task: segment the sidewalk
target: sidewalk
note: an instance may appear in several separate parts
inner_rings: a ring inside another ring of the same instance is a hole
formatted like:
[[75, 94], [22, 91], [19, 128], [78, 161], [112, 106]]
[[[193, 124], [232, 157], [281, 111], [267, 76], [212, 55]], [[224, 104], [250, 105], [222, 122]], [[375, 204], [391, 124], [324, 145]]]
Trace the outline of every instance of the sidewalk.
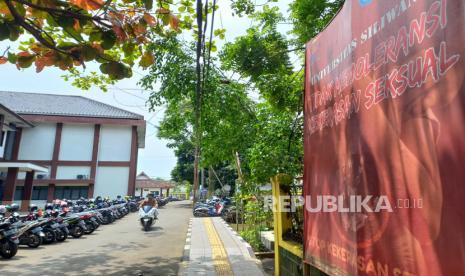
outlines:
[[189, 229], [187, 236], [183, 262], [179, 274], [181, 276], [192, 276], [197, 275], [220, 276], [248, 276], [263, 275], [259, 261], [255, 257], [251, 247], [245, 242], [220, 218], [191, 218]]

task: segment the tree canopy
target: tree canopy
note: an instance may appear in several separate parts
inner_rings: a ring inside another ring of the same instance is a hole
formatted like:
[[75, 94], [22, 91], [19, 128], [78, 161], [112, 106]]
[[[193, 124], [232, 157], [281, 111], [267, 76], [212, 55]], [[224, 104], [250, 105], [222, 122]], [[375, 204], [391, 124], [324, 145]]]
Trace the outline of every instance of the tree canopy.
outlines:
[[[235, 14], [252, 18], [254, 22], [244, 34], [225, 44], [216, 57], [213, 53], [203, 57], [203, 69], [207, 60], [213, 60], [210, 72], [203, 82], [200, 131], [201, 135], [201, 167], [206, 168], [228, 164], [235, 168], [235, 153], [239, 156], [243, 175], [247, 184], [243, 188], [250, 191], [256, 190], [257, 185], [268, 182], [271, 177], [282, 172], [296, 177], [302, 174], [303, 164], [303, 54], [304, 50], [303, 43], [322, 30], [339, 8], [343, 1], [307, 0], [298, 0], [291, 3], [289, 16], [284, 16], [276, 6], [270, 5], [257, 6], [249, 0], [232, 1], [232, 7]], [[154, 107], [165, 103], [167, 110], [160, 124], [158, 136], [171, 141], [170, 146], [175, 149], [179, 164], [173, 171], [173, 177], [191, 182], [193, 178], [183, 176], [187, 169], [193, 173], [194, 167], [185, 165], [187, 160], [193, 161], [195, 138], [194, 130], [195, 120], [196, 83], [195, 42], [182, 40], [175, 36], [161, 38], [150, 45], [155, 61], [148, 74], [140, 83], [146, 89], [155, 90], [150, 99], [150, 104]], [[279, 26], [286, 22], [292, 22], [291, 33], [283, 32]], [[235, 72], [236, 78], [227, 78], [228, 72]], [[250, 95], [260, 96], [259, 100], [251, 100]], [[315, 8], [307, 9], [314, 4]]]
[[80, 75], [72, 68], [79, 67], [85, 67], [86, 63], [95, 61], [100, 64], [100, 72], [108, 77], [107, 81], [117, 80], [133, 76], [131, 66], [137, 65], [143, 68], [149, 67], [154, 61], [153, 54], [147, 48], [148, 43], [155, 38], [181, 32], [184, 28], [191, 30], [195, 13], [193, 6], [194, 0], [185, 0], [175, 3], [171, 0], [158, 1], [148, 0], [72, 0], [68, 1], [56, 0], [5, 0], [0, 2], [0, 40], [21, 41], [9, 46], [0, 53], [0, 64], [9, 62], [15, 64], [19, 68], [28, 68], [34, 64], [38, 73], [48, 66], [54, 66], [64, 70], [71, 70], [76, 77]]

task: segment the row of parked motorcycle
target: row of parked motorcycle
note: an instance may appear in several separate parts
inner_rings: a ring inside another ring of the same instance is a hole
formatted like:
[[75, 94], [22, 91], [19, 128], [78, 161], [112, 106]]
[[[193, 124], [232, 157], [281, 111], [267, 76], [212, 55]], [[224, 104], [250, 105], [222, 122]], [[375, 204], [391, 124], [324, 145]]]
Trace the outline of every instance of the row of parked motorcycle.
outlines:
[[193, 215], [196, 217], [207, 217], [224, 216], [230, 210], [231, 206], [231, 200], [225, 196], [224, 198], [212, 197], [212, 198], [202, 201], [196, 203], [193, 209]]
[[74, 201], [68, 200], [55, 200], [51, 203], [47, 203], [43, 209], [39, 209], [37, 205], [31, 205], [27, 214], [19, 214], [19, 204], [4, 205], [0, 205], [0, 255], [4, 258], [8, 259], [14, 257], [18, 251], [19, 245], [24, 245], [32, 248], [36, 248], [44, 244], [48, 244], [65, 241], [70, 236], [77, 239], [84, 235], [92, 234], [101, 225], [110, 224], [123, 217], [129, 213], [138, 211], [138, 201], [141, 199], [133, 198], [127, 198], [123, 199], [119, 196], [116, 200], [103, 199], [100, 197], [88, 200], [83, 198]]

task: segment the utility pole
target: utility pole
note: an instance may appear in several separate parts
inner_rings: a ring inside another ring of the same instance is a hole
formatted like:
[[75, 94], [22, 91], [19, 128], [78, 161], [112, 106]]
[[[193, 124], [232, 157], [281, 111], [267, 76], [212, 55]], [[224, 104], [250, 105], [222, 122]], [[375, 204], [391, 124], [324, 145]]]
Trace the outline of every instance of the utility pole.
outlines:
[[[239, 184], [242, 184], [243, 182], [243, 177], [241, 169], [241, 165], [239, 155], [237, 151], [236, 151], [234, 156], [235, 158], [238, 176], [238, 180], [240, 180], [236, 182], [235, 191], [235, 195], [237, 196], [239, 189]], [[238, 227], [239, 217], [239, 209], [238, 202], [236, 199], [236, 231], [239, 231], [239, 225]], [[241, 208], [242, 206], [242, 199], [241, 201]]]
[[200, 137], [201, 133], [200, 129], [201, 117], [201, 97], [202, 93], [201, 88], [202, 75], [200, 62], [202, 51], [202, 0], [197, 0], [197, 4], [196, 9], [197, 15], [198, 33], [196, 49], [196, 67], [197, 79], [195, 95], [195, 123], [194, 128], [195, 150], [194, 154], [195, 156], [194, 163], [193, 196], [193, 200], [194, 204], [196, 203], [199, 195], [199, 178], [198, 171], [200, 156]]
[[211, 197], [214, 193], [215, 189], [215, 183], [213, 177], [213, 170], [211, 166], [209, 167], [208, 176], [208, 196]]

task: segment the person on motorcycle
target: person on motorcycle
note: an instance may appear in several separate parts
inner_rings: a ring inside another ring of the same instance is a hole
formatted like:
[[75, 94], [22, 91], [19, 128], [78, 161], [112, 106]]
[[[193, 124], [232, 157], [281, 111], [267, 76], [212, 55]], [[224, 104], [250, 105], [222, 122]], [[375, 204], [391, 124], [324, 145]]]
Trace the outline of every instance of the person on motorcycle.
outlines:
[[147, 196], [147, 198], [142, 201], [139, 206], [139, 208], [142, 208], [144, 206], [152, 206], [154, 208], [158, 208], [158, 203], [156, 199], [155, 199], [153, 194], [151, 193], [150, 192]]
[[158, 210], [158, 201], [155, 199], [153, 194], [151, 193], [150, 192], [147, 196], [147, 198], [142, 201], [139, 206], [139, 209], [143, 208], [145, 206], [150, 206], [154, 208], [155, 210], [155, 216], [157, 220], [157, 218], [159, 213]]

